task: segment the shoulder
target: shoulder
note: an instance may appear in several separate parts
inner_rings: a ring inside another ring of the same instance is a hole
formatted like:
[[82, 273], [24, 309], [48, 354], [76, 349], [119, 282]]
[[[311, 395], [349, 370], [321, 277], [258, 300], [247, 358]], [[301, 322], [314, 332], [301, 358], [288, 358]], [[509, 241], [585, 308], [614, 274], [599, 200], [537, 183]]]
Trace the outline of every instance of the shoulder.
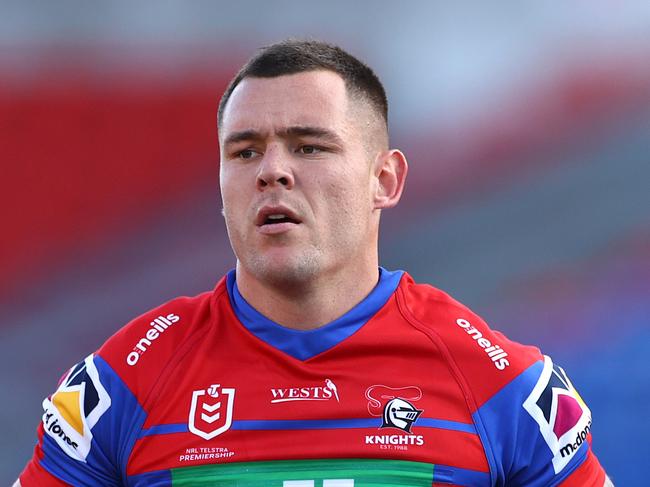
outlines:
[[190, 297], [184, 296], [173, 299], [133, 319], [105, 342], [96, 354], [105, 361], [139, 399], [143, 400], [165, 368], [188, 347], [197, 340], [210, 325], [213, 319], [214, 301], [227, 296], [225, 284], [223, 278], [214, 290]]
[[476, 402], [475, 407], [479, 407], [499, 390], [532, 365], [543, 360], [542, 354], [536, 347], [528, 346], [510, 340], [501, 333], [490, 328], [480, 316], [444, 292], [429, 285], [415, 283], [410, 276], [405, 275], [399, 288], [397, 298], [402, 314], [417, 328], [435, 342], [465, 386], [470, 389]]
[[147, 398], [167, 367], [173, 367], [175, 360], [213, 321], [212, 311], [215, 301], [226, 295], [223, 279], [213, 291], [190, 297], [176, 298], [147, 312], [131, 321], [114, 335], [95, 353], [90, 355], [67, 371], [63, 376], [55, 392], [43, 401], [44, 412], [38, 434], [39, 438], [34, 457], [21, 475], [21, 480], [29, 479], [30, 484], [51, 484], [57, 478], [73, 485], [114, 485], [126, 470], [126, 461], [147, 416], [145, 406]]
[[[397, 298], [403, 315], [415, 326], [437, 343], [469, 399], [472, 415], [485, 447], [491, 467], [501, 485], [550, 485], [567, 478], [588, 458], [591, 423], [591, 413], [575, 389], [564, 370], [536, 348], [511, 341], [501, 333], [490, 328], [481, 317], [445, 293], [428, 285], [417, 284], [406, 275], [400, 286]], [[591, 475], [596, 477], [604, 475], [599, 467]]]

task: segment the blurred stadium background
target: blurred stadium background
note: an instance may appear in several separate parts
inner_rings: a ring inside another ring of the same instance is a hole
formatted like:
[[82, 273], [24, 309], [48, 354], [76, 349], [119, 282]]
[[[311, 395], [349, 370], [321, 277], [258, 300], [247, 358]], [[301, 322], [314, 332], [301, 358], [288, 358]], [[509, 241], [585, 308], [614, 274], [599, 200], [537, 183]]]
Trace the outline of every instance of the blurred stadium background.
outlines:
[[343, 45], [375, 68], [388, 89], [393, 145], [404, 149], [412, 167], [403, 204], [385, 214], [380, 256], [385, 267], [400, 268], [453, 294], [516, 340], [537, 344], [566, 368], [594, 413], [594, 449], [618, 486], [646, 485], [650, 430], [650, 46], [650, 2], [634, 2], [391, 2], [133, 1], [92, 2], [0, 1], [0, 135], [2, 238], [0, 242], [0, 385], [2, 392], [0, 458], [0, 484], [10, 484], [32, 453], [42, 398], [52, 391], [60, 374], [133, 317], [174, 296], [208, 290], [234, 263], [220, 215], [215, 114], [217, 101], [229, 78], [255, 48], [289, 36], [319, 38]]

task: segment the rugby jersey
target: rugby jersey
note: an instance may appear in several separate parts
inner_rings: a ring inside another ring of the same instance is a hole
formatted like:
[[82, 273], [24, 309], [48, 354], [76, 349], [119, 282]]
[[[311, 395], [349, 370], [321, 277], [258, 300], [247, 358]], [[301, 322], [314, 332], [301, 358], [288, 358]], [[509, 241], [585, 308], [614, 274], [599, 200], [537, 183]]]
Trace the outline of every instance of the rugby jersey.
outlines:
[[590, 449], [591, 413], [562, 369], [535, 347], [521, 345], [490, 329], [481, 318], [440, 290], [414, 282], [407, 273], [380, 269], [378, 284], [366, 298], [342, 317], [314, 330], [302, 331], [284, 328], [259, 313], [240, 295], [233, 270], [209, 293], [175, 299], [133, 320], [64, 375], [55, 393], [45, 399], [35, 454], [19, 478], [23, 486], [176, 486], [180, 485], [310, 487], [421, 486], [448, 485], [471, 486], [602, 486], [606, 475]]

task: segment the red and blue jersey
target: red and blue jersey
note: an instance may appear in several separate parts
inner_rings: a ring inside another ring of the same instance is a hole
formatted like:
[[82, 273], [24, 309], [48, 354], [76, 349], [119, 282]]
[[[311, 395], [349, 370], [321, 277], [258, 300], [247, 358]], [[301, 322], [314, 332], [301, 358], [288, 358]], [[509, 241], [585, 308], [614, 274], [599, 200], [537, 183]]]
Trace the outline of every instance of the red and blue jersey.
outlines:
[[438, 289], [415, 283], [406, 273], [381, 270], [378, 285], [362, 302], [337, 320], [315, 330], [301, 331], [282, 327], [257, 312], [238, 292], [234, 271], [221, 280], [213, 292], [175, 299], [131, 321], [94, 353], [66, 372], [55, 393], [43, 401], [44, 412], [34, 457], [20, 476], [22, 485], [91, 485], [166, 486], [189, 485], [307, 487], [423, 486], [446, 485], [475, 486], [602, 486], [606, 476], [590, 449], [591, 413], [562, 369], [534, 348], [515, 343], [488, 327], [479, 317]]

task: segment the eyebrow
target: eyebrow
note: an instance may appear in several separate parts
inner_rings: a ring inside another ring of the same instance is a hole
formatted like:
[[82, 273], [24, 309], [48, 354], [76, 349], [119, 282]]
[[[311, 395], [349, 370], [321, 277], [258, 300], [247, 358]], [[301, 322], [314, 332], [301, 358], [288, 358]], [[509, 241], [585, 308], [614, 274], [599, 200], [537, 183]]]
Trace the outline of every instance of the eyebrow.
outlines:
[[[291, 126], [277, 132], [280, 137], [285, 138], [311, 136], [326, 140], [335, 144], [342, 145], [343, 141], [338, 135], [330, 130], [321, 127], [309, 126]], [[244, 141], [252, 141], [264, 139], [265, 134], [255, 130], [245, 130], [231, 134], [224, 140], [224, 145], [232, 144]]]

